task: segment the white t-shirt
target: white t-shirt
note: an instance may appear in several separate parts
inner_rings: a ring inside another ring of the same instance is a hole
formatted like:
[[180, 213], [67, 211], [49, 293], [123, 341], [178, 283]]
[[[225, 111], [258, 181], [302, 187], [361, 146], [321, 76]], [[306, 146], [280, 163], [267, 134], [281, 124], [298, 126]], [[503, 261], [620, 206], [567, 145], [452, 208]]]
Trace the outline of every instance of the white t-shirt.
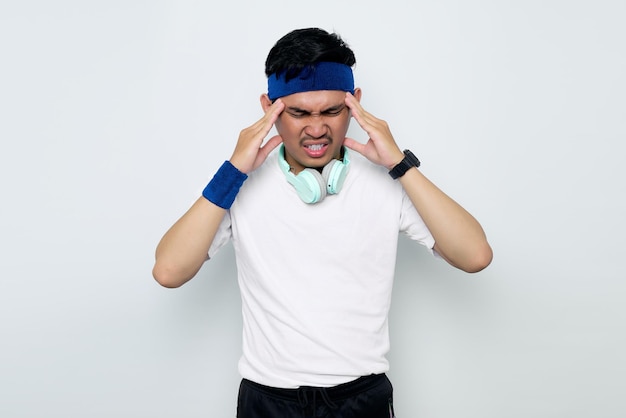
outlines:
[[239, 371], [243, 377], [264, 385], [282, 388], [296, 388], [300, 386], [332, 386], [354, 380], [361, 376], [389, 371], [386, 356], [389, 349], [388, 322], [399, 230], [430, 249], [434, 246], [434, 239], [398, 182], [391, 179], [385, 168], [374, 165], [356, 152], [350, 152], [350, 170], [340, 193], [328, 196], [317, 204], [306, 204], [300, 199], [279, 168], [275, 150], [262, 166], [250, 174], [225, 217], [209, 251], [211, 258], [219, 248], [232, 239], [236, 256], [243, 317], [243, 354], [239, 363]]

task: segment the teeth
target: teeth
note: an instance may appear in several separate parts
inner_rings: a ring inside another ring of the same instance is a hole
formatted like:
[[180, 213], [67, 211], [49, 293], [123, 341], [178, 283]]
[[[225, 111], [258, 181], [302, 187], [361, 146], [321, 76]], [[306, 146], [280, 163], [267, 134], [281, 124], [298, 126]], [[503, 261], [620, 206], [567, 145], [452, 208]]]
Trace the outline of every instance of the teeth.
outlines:
[[323, 147], [323, 145], [319, 144], [313, 144], [306, 147], [313, 151], [318, 151], [322, 149]]

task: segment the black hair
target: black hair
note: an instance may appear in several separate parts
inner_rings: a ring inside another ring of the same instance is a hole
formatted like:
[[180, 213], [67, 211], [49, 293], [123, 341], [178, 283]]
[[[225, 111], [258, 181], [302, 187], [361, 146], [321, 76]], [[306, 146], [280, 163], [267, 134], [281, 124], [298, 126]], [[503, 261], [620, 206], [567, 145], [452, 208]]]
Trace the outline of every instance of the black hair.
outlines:
[[335, 62], [344, 64], [351, 67], [355, 65], [356, 61], [354, 53], [343, 39], [337, 33], [330, 33], [320, 28], [305, 28], [291, 31], [278, 40], [269, 52], [265, 64], [265, 72], [266, 76], [276, 73], [285, 72], [286, 81], [300, 73], [304, 68], [320, 62]]

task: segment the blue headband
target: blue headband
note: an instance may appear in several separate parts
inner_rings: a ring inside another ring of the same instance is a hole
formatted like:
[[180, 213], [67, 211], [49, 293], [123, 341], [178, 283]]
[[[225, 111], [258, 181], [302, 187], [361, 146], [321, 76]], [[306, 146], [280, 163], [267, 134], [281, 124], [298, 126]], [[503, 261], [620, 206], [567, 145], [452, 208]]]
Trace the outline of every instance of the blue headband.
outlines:
[[354, 93], [354, 82], [353, 73], [351, 67], [347, 65], [333, 62], [320, 62], [309, 67], [304, 68], [297, 76], [285, 82], [285, 72], [271, 74], [268, 78], [268, 97], [272, 100], [295, 93], [310, 91], [325, 90], [337, 90]]

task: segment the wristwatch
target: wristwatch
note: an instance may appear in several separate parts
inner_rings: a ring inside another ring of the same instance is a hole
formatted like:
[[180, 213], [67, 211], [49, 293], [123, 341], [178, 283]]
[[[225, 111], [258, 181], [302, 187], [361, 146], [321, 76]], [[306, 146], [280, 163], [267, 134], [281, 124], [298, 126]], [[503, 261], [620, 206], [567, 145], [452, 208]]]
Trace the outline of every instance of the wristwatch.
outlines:
[[396, 179], [402, 176], [412, 167], [416, 167], [416, 168], [420, 166], [420, 160], [408, 149], [403, 151], [406, 157], [399, 163], [395, 166], [389, 171], [389, 175], [394, 179]]

